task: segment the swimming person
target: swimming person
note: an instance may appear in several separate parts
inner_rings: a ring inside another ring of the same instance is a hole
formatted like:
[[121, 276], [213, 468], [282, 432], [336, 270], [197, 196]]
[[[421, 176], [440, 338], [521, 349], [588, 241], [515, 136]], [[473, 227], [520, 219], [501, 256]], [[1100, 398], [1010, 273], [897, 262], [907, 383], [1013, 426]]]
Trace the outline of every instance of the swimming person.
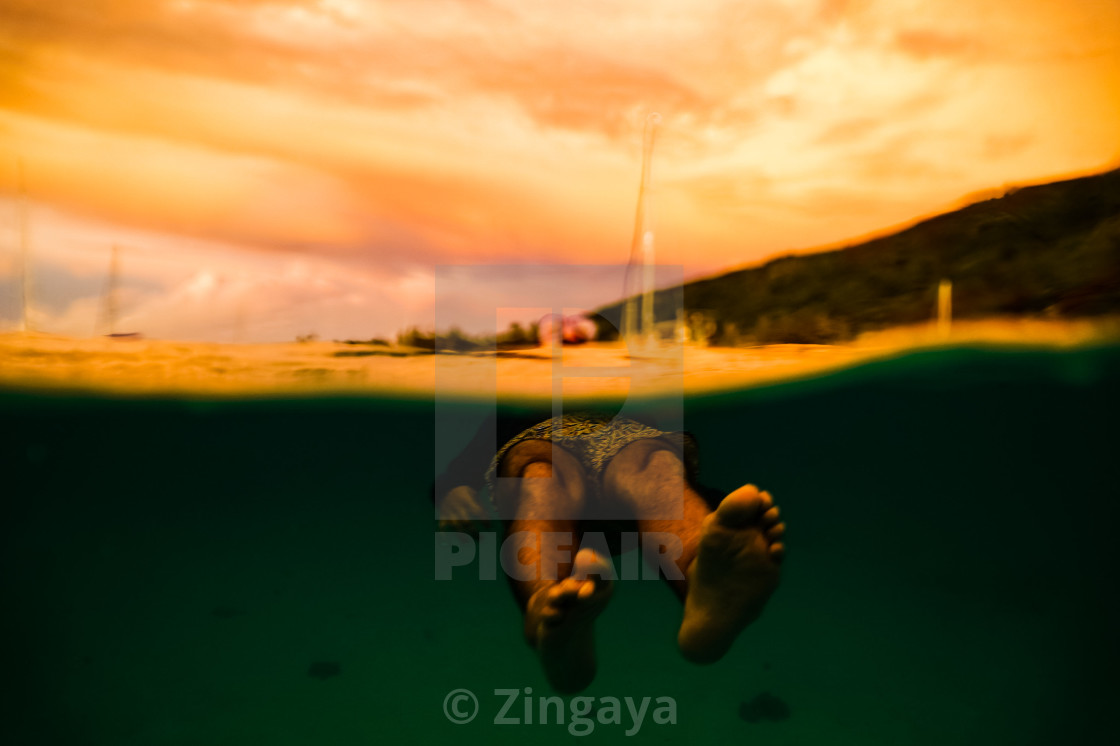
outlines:
[[[549, 683], [559, 692], [578, 692], [590, 684], [596, 672], [594, 621], [609, 603], [616, 574], [609, 555], [626, 542], [624, 528], [635, 527], [647, 562], [656, 565], [684, 604], [677, 642], [683, 657], [698, 664], [713, 663], [725, 655], [740, 632], [758, 617], [779, 582], [785, 526], [771, 496], [748, 483], [725, 496], [697, 484], [697, 447], [690, 433], [662, 431], [631, 419], [581, 412], [541, 421], [506, 419], [484, 425], [472, 442], [436, 481], [433, 497], [438, 498], [441, 529], [475, 533], [490, 517], [478, 495], [483, 483], [488, 488], [491, 508], [501, 518], [505, 537], [517, 538], [517, 564], [531, 572], [506, 573], [524, 616], [524, 639], [536, 650]], [[609, 546], [588, 546], [583, 539], [604, 536]], [[495, 441], [503, 443], [484, 468], [483, 454], [493, 453]]]

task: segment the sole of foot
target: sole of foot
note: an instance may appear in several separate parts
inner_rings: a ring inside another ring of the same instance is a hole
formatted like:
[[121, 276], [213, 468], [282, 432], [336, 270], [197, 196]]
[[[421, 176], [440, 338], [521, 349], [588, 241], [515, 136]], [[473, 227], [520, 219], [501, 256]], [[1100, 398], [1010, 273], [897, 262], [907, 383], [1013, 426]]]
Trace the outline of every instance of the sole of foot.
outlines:
[[595, 676], [594, 621], [605, 608], [613, 591], [613, 568], [607, 560], [591, 549], [582, 549], [576, 555], [570, 576], [535, 593], [529, 600], [526, 617], [526, 634], [529, 641], [537, 650], [547, 677], [555, 690], [562, 692], [574, 692], [585, 688]]
[[678, 645], [685, 658], [696, 663], [705, 664], [715, 662], [725, 655], [740, 632], [757, 618], [778, 585], [785, 548], [781, 540], [785, 532], [785, 526], [771, 496], [752, 485], [745, 485], [728, 495], [703, 522], [698, 552], [689, 569], [684, 616], [678, 636]]

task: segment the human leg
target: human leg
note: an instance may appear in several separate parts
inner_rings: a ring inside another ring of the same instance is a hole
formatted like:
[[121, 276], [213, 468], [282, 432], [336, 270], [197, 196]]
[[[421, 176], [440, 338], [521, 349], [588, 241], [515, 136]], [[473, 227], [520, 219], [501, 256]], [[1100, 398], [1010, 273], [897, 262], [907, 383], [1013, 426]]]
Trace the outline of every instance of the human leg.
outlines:
[[514, 516], [507, 524], [507, 545], [517, 545], [517, 558], [503, 558], [514, 593], [524, 613], [525, 640], [537, 650], [547, 678], [556, 690], [570, 693], [585, 688], [596, 674], [593, 621], [605, 607], [612, 590], [609, 560], [588, 549], [572, 555], [579, 541], [579, 522], [587, 497], [587, 476], [576, 458], [562, 448], [544, 440], [531, 439], [520, 442], [507, 452], [499, 465], [497, 497], [501, 513]]
[[636, 520], [646, 560], [661, 569], [667, 582], [683, 601], [687, 592], [687, 572], [698, 550], [702, 520], [712, 511], [707, 503], [688, 482], [685, 466], [677, 451], [664, 441], [654, 438], [646, 438], [630, 443], [611, 459], [604, 470], [603, 481], [605, 497], [622, 508]]

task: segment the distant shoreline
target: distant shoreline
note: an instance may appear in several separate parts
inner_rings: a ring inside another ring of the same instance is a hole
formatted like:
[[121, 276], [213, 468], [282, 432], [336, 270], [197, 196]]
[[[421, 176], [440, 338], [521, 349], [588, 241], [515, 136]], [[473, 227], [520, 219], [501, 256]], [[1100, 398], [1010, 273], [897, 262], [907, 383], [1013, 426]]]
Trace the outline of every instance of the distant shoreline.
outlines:
[[[78, 339], [38, 333], [0, 333], [0, 387], [47, 391], [79, 391], [129, 396], [242, 397], [282, 395], [383, 394], [413, 398], [431, 398], [438, 389], [441, 395], [519, 400], [549, 398], [553, 395], [553, 374], [563, 375], [564, 395], [589, 398], [639, 394], [689, 394], [755, 387], [813, 376], [919, 349], [950, 345], [1040, 346], [1062, 348], [1120, 340], [1120, 322], [1058, 321], [1028, 319], [996, 319], [956, 322], [949, 337], [942, 336], [933, 325], [926, 324], [866, 334], [848, 345], [785, 344], [738, 348], [681, 346], [641, 359], [631, 359], [620, 343], [594, 343], [563, 348], [555, 361], [547, 349], [535, 348], [433, 355], [432, 350], [316, 341], [276, 344], [228, 344], [104, 338]], [[577, 367], [593, 374], [596, 367], [604, 368], [604, 376], [566, 375], [563, 369]]]

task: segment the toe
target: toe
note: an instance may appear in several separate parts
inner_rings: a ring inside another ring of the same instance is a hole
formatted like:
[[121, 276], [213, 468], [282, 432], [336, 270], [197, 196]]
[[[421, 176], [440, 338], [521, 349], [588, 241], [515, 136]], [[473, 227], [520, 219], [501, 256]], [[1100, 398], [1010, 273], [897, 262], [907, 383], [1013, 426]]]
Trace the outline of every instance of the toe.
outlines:
[[785, 523], [779, 523], [767, 529], [766, 534], [771, 541], [774, 541], [784, 535], [785, 531]]
[[731, 527], [741, 526], [756, 520], [759, 514], [764, 508], [764, 503], [755, 485], [745, 485], [726, 496], [717, 508], [716, 515], [719, 522], [723, 525]]
[[598, 553], [589, 549], [581, 549], [577, 554], [573, 563], [571, 577], [580, 580], [585, 580], [593, 576], [597, 577], [603, 580], [611, 579], [613, 572], [613, 567], [609, 561]]
[[785, 547], [783, 543], [778, 542], [770, 545], [770, 555], [773, 560], [780, 562], [785, 557]]
[[577, 594], [585, 581], [585, 579], [572, 576], [564, 579], [560, 584], [563, 590], [564, 596], [572, 596]]
[[762, 520], [763, 525], [770, 526], [777, 524], [780, 513], [779, 508], [775, 506], [770, 508], [763, 513]]
[[548, 604], [556, 606], [563, 606], [571, 602], [579, 588], [578, 582], [570, 578], [566, 578], [552, 586], [549, 590], [548, 595]]

